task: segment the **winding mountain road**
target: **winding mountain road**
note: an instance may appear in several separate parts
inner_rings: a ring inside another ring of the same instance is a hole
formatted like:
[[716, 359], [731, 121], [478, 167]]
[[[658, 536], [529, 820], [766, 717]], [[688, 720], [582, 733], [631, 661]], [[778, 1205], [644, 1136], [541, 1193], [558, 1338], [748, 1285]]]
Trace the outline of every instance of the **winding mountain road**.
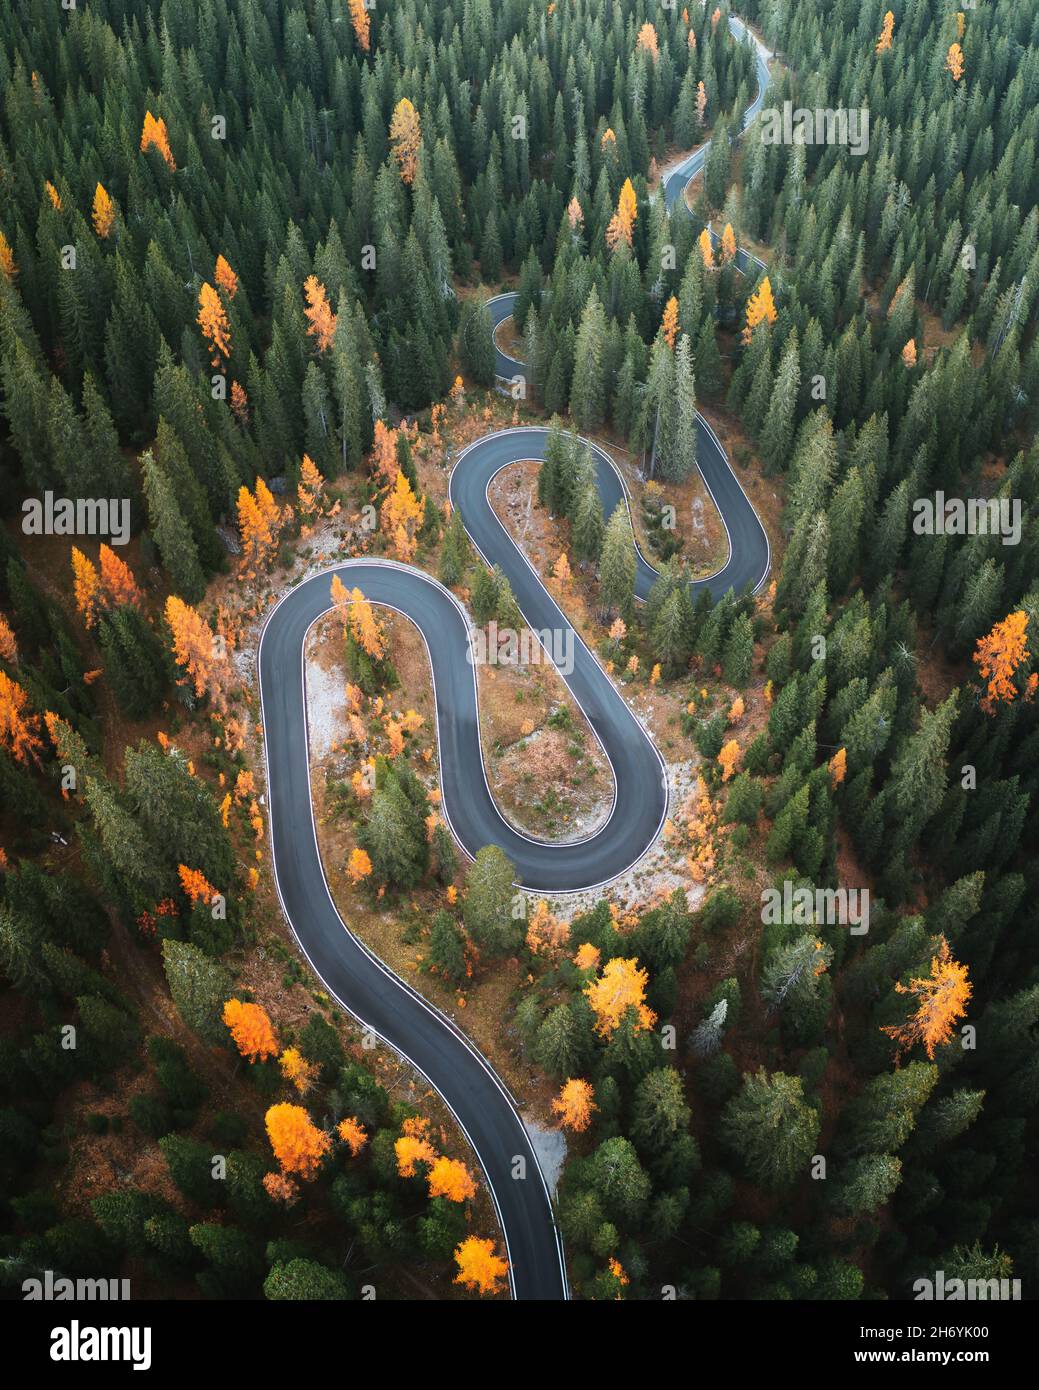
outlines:
[[[658, 750], [589, 649], [575, 632], [573, 670], [561, 673], [607, 754], [619, 794], [604, 826], [581, 841], [555, 845], [525, 836], [503, 820], [488, 786], [479, 735], [477, 686], [469, 616], [451, 592], [417, 569], [378, 559], [358, 559], [310, 577], [284, 595], [265, 621], [257, 656], [274, 876], [283, 910], [309, 963], [340, 1006], [420, 1071], [448, 1105], [465, 1133], [483, 1169], [503, 1230], [514, 1298], [560, 1300], [569, 1296], [562, 1247], [544, 1177], [514, 1101], [487, 1061], [453, 1023], [375, 956], [340, 917], [324, 876], [311, 801], [305, 685], [305, 638], [312, 625], [331, 608], [331, 575], [411, 619], [425, 640], [433, 674], [443, 812], [462, 848], [471, 856], [487, 843], [499, 844], [515, 865], [519, 885], [553, 895], [606, 883], [638, 861], [656, 839], [667, 811], [666, 769]], [[494, 514], [486, 493], [492, 477], [511, 462], [543, 458], [548, 431], [541, 427], [520, 427], [482, 437], [460, 454], [450, 480], [450, 495], [475, 546], [489, 564], [501, 564], [530, 629], [570, 635], [568, 620]], [[720, 573], [702, 582], [714, 594], [761, 585], [769, 569], [768, 539], [707, 421], [699, 419], [698, 461], [730, 536], [730, 557]], [[606, 514], [626, 497], [622, 480], [606, 454], [589, 441]], [[636, 592], [644, 599], [656, 573], [639, 551]], [[702, 166], [702, 150], [683, 164], [683, 183]], [[498, 323], [512, 311], [500, 299], [491, 303]], [[524, 368], [501, 355], [506, 376]], [[669, 204], [678, 171], [664, 185]]]

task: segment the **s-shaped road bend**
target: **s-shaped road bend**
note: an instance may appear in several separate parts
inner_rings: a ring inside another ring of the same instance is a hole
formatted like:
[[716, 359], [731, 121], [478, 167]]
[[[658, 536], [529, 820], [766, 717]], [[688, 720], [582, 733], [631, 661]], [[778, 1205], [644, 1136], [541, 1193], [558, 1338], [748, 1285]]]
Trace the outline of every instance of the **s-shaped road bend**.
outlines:
[[[433, 675], [443, 813], [462, 848], [471, 857], [484, 845], [498, 843], [515, 866], [519, 885], [554, 896], [608, 882], [637, 862], [657, 838], [667, 810], [667, 773], [661, 755], [594, 656], [575, 632], [573, 672], [563, 676], [613, 766], [615, 801], [605, 825], [582, 841], [556, 844], [525, 837], [502, 818], [486, 780], [479, 734], [478, 695], [469, 616], [451, 593], [424, 572], [389, 561], [359, 558], [312, 576], [287, 592], [266, 618], [257, 655], [274, 875], [284, 913], [308, 962], [338, 1004], [415, 1067], [444, 1099], [475, 1151], [502, 1225], [513, 1298], [555, 1300], [569, 1297], [563, 1252], [547, 1187], [517, 1106], [494, 1070], [456, 1025], [376, 957], [341, 918], [330, 893], [320, 857], [310, 792], [304, 651], [307, 632], [331, 607], [331, 575], [411, 619], [425, 640]], [[540, 427], [520, 427], [481, 437], [459, 456], [450, 480], [450, 495], [474, 544], [489, 564], [501, 564], [527, 624], [535, 631], [569, 631], [568, 620], [496, 517], [486, 494], [492, 477], [511, 462], [543, 458], [548, 431]], [[762, 584], [769, 569], [768, 539], [710, 427], [700, 419], [697, 459], [729, 533], [730, 557], [720, 573], [702, 582], [714, 595]], [[606, 515], [627, 496], [619, 476], [605, 452], [590, 443]], [[636, 593], [646, 597], [656, 573], [638, 551]], [[684, 164], [682, 184], [702, 166], [702, 150]], [[512, 311], [498, 300], [490, 305], [498, 323]], [[522, 364], [503, 358], [502, 375], [522, 371]]]

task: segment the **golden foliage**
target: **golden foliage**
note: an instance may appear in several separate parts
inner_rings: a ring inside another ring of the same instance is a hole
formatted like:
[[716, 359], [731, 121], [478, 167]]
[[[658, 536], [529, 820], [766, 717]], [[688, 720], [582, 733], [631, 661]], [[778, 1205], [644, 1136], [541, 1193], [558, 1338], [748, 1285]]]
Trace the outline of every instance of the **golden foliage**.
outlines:
[[592, 1118], [592, 1112], [598, 1108], [594, 1102], [594, 1089], [590, 1083], [582, 1079], [570, 1078], [564, 1083], [557, 1098], [552, 1100], [552, 1109], [560, 1116], [559, 1127], [576, 1132], [584, 1132], [589, 1128]]
[[454, 1282], [484, 1294], [498, 1293], [503, 1286], [502, 1282], [508, 1272], [508, 1262], [497, 1255], [492, 1240], [470, 1236], [455, 1249], [455, 1259], [459, 1269]]
[[769, 277], [765, 276], [758, 289], [748, 301], [746, 309], [746, 325], [743, 331], [743, 343], [750, 344], [754, 328], [763, 321], [771, 325], [776, 321], [777, 315]]
[[1027, 643], [1028, 614], [1023, 610], [1018, 610], [996, 624], [986, 636], [978, 639], [973, 659], [980, 676], [988, 682], [985, 694], [979, 703], [986, 714], [994, 714], [998, 704], [1012, 704], [1018, 692], [1013, 680], [1015, 673], [1030, 658]]
[[224, 305], [216, 289], [208, 282], [204, 282], [198, 296], [198, 314], [196, 320], [209, 347], [211, 365], [218, 369], [231, 355], [231, 337], [230, 326]]
[[11, 247], [2, 231], [0, 231], [0, 269], [9, 282], [13, 282], [19, 272]]
[[289, 1103], [280, 1103], [268, 1109], [265, 1119], [266, 1130], [275, 1156], [284, 1173], [297, 1175], [306, 1181], [316, 1177], [323, 1159], [331, 1145], [330, 1136], [315, 1126], [305, 1108]]
[[347, 1144], [352, 1157], [357, 1157], [366, 1144], [368, 1137], [364, 1126], [356, 1116], [343, 1118], [339, 1123], [336, 1130], [338, 1136]]
[[606, 229], [606, 241], [610, 249], [615, 250], [622, 240], [631, 248], [634, 224], [637, 219], [637, 199], [630, 178], [626, 178], [622, 186], [618, 199], [617, 209]]
[[250, 1062], [263, 1061], [278, 1054], [278, 1043], [268, 1016], [259, 1004], [231, 999], [225, 1002], [222, 1015], [223, 1021], [228, 1028], [241, 1056]]
[[882, 30], [875, 47], [875, 53], [880, 54], [891, 50], [895, 20], [893, 12], [889, 10], [883, 15]]
[[39, 717], [30, 711], [28, 696], [23, 688], [0, 669], [0, 745], [18, 762], [26, 762], [29, 756], [38, 761], [37, 750], [43, 745], [39, 735], [40, 724]]
[[101, 239], [108, 239], [115, 225], [115, 210], [113, 201], [99, 181], [96, 186], [92, 207], [92, 222], [96, 233]]
[[956, 1023], [965, 1016], [966, 1006], [972, 994], [967, 967], [956, 962], [951, 956], [947, 941], [941, 935], [937, 954], [931, 959], [930, 976], [911, 980], [908, 987], [896, 982], [896, 992], [914, 996], [917, 1001], [916, 1011], [902, 1024], [882, 1026], [881, 1030], [898, 1043], [900, 1054], [917, 1043], [922, 1043], [929, 1059], [933, 1059], [936, 1048], [950, 1042]]
[[324, 353], [333, 345], [337, 324], [337, 320], [328, 301], [325, 288], [312, 273], [304, 282], [304, 291], [306, 302], [304, 313], [308, 321], [307, 335], [316, 338], [319, 353]]
[[596, 1031], [606, 1037], [611, 1036], [630, 1007], [636, 1011], [636, 1032], [651, 1028], [657, 1017], [645, 1003], [645, 993], [648, 983], [648, 972], [639, 966], [637, 959], [616, 957], [607, 962], [600, 977], [586, 984], [585, 991], [597, 1019]]
[[238, 290], [238, 277], [228, 262], [222, 254], [219, 253], [215, 264], [214, 277], [217, 286], [226, 296], [228, 300], [233, 300]]
[[965, 68], [962, 48], [958, 42], [954, 42], [949, 48], [946, 58], [946, 66], [953, 78], [954, 82], [958, 82], [962, 78]]
[[161, 118], [155, 118], [149, 110], [145, 114], [140, 142], [140, 151], [144, 152], [153, 147], [157, 149], [171, 172], [176, 172], [176, 164], [169, 143], [168, 132], [165, 120]]
[[679, 307], [677, 298], [672, 295], [666, 303], [661, 324], [661, 331], [669, 349], [674, 350], [678, 329], [678, 317]]
[[428, 1175], [429, 1198], [442, 1197], [457, 1203], [472, 1199], [476, 1195], [477, 1187], [467, 1167], [462, 1161], [440, 1156], [433, 1163]]
[[421, 130], [419, 114], [409, 99], [405, 96], [397, 104], [392, 115], [390, 127], [390, 137], [392, 152], [399, 164], [402, 181], [407, 185], [413, 182], [417, 168], [417, 159], [421, 144]]

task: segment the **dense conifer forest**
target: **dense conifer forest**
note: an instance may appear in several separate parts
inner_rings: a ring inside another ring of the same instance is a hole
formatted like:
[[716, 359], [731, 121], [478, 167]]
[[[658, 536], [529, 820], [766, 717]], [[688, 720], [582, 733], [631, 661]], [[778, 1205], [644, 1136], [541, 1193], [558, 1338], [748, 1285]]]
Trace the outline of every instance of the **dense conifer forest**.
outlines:
[[[466, 1033], [515, 1095], [547, 1177], [543, 1205], [571, 1298], [607, 1300], [909, 1301], [923, 1279], [1039, 1282], [1037, 1185], [1039, 796], [1039, 7], [1019, 0], [740, 0], [739, 6], [635, 0], [105, 0], [0, 0], [0, 1284], [15, 1299], [34, 1278], [128, 1278], [140, 1299], [456, 1299], [525, 1296], [493, 1169], [442, 1089], [338, 999], [285, 921], [258, 670], [259, 635], [285, 594], [339, 563], [386, 559], [436, 578], [486, 641], [529, 624], [521, 585], [476, 540], [455, 487], [466, 451], [502, 431], [540, 426], [542, 443], [488, 483], [487, 500], [564, 626], [656, 746], [670, 799], [641, 868], [557, 891], [527, 884], [499, 843], [468, 844], [450, 802], [450, 750], [419, 635], [346, 568], [320, 580], [325, 609], [304, 650], [315, 832], [335, 909], [372, 954]], [[532, 657], [521, 677], [479, 668], [483, 778], [506, 818], [540, 841], [591, 838], [596, 739], [578, 692]], [[766, 537], [768, 575], [724, 592], [706, 582], [741, 546], [704, 461], [714, 446]], [[868, 113], [867, 140], [767, 138], [783, 111]], [[706, 159], [676, 199], [669, 180], [706, 141]], [[317, 633], [335, 708], [318, 710]], [[635, 815], [608, 747], [601, 777]], [[764, 108], [744, 130], [766, 50]], [[623, 480], [607, 507], [602, 470]]]

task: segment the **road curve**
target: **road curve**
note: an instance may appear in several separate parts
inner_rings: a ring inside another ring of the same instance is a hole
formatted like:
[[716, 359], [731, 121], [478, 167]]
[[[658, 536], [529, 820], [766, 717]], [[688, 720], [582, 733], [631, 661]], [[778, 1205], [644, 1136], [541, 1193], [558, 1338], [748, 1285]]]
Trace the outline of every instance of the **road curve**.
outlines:
[[[555, 845], [524, 836], [502, 820], [486, 780], [479, 735], [475, 665], [470, 658], [472, 633], [466, 612], [450, 592], [420, 570], [377, 559], [350, 560], [311, 577], [284, 594], [263, 625], [257, 656], [273, 868], [282, 909], [309, 964], [338, 1003], [425, 1076], [458, 1120], [482, 1168], [503, 1229], [512, 1295], [518, 1299], [562, 1300], [569, 1296], [562, 1247], [545, 1181], [514, 1101], [489, 1064], [455, 1025], [377, 958], [341, 919], [324, 876], [311, 801], [305, 687], [305, 638], [312, 624], [331, 609], [331, 575], [414, 621], [425, 641], [433, 675], [443, 813], [467, 854], [496, 842], [514, 862], [521, 885], [555, 894], [601, 884], [636, 862], [656, 838], [666, 811], [666, 771], [659, 753], [632, 712], [495, 516], [486, 495], [490, 479], [509, 462], [544, 457], [546, 429], [523, 427], [485, 436], [461, 453], [450, 480], [450, 494], [474, 543], [488, 562], [502, 565], [529, 627], [573, 636], [573, 669], [563, 675], [609, 758], [620, 795], [603, 827], [582, 841]], [[768, 540], [707, 422], [700, 419], [698, 461], [730, 535], [730, 558], [719, 574], [698, 583], [716, 594], [762, 583], [769, 565]], [[606, 512], [625, 497], [623, 483], [606, 454], [590, 442]], [[656, 572], [639, 552], [636, 593], [645, 598]], [[522, 1158], [526, 1177], [516, 1179], [517, 1158]], [[522, 375], [523, 366], [499, 355]]]

